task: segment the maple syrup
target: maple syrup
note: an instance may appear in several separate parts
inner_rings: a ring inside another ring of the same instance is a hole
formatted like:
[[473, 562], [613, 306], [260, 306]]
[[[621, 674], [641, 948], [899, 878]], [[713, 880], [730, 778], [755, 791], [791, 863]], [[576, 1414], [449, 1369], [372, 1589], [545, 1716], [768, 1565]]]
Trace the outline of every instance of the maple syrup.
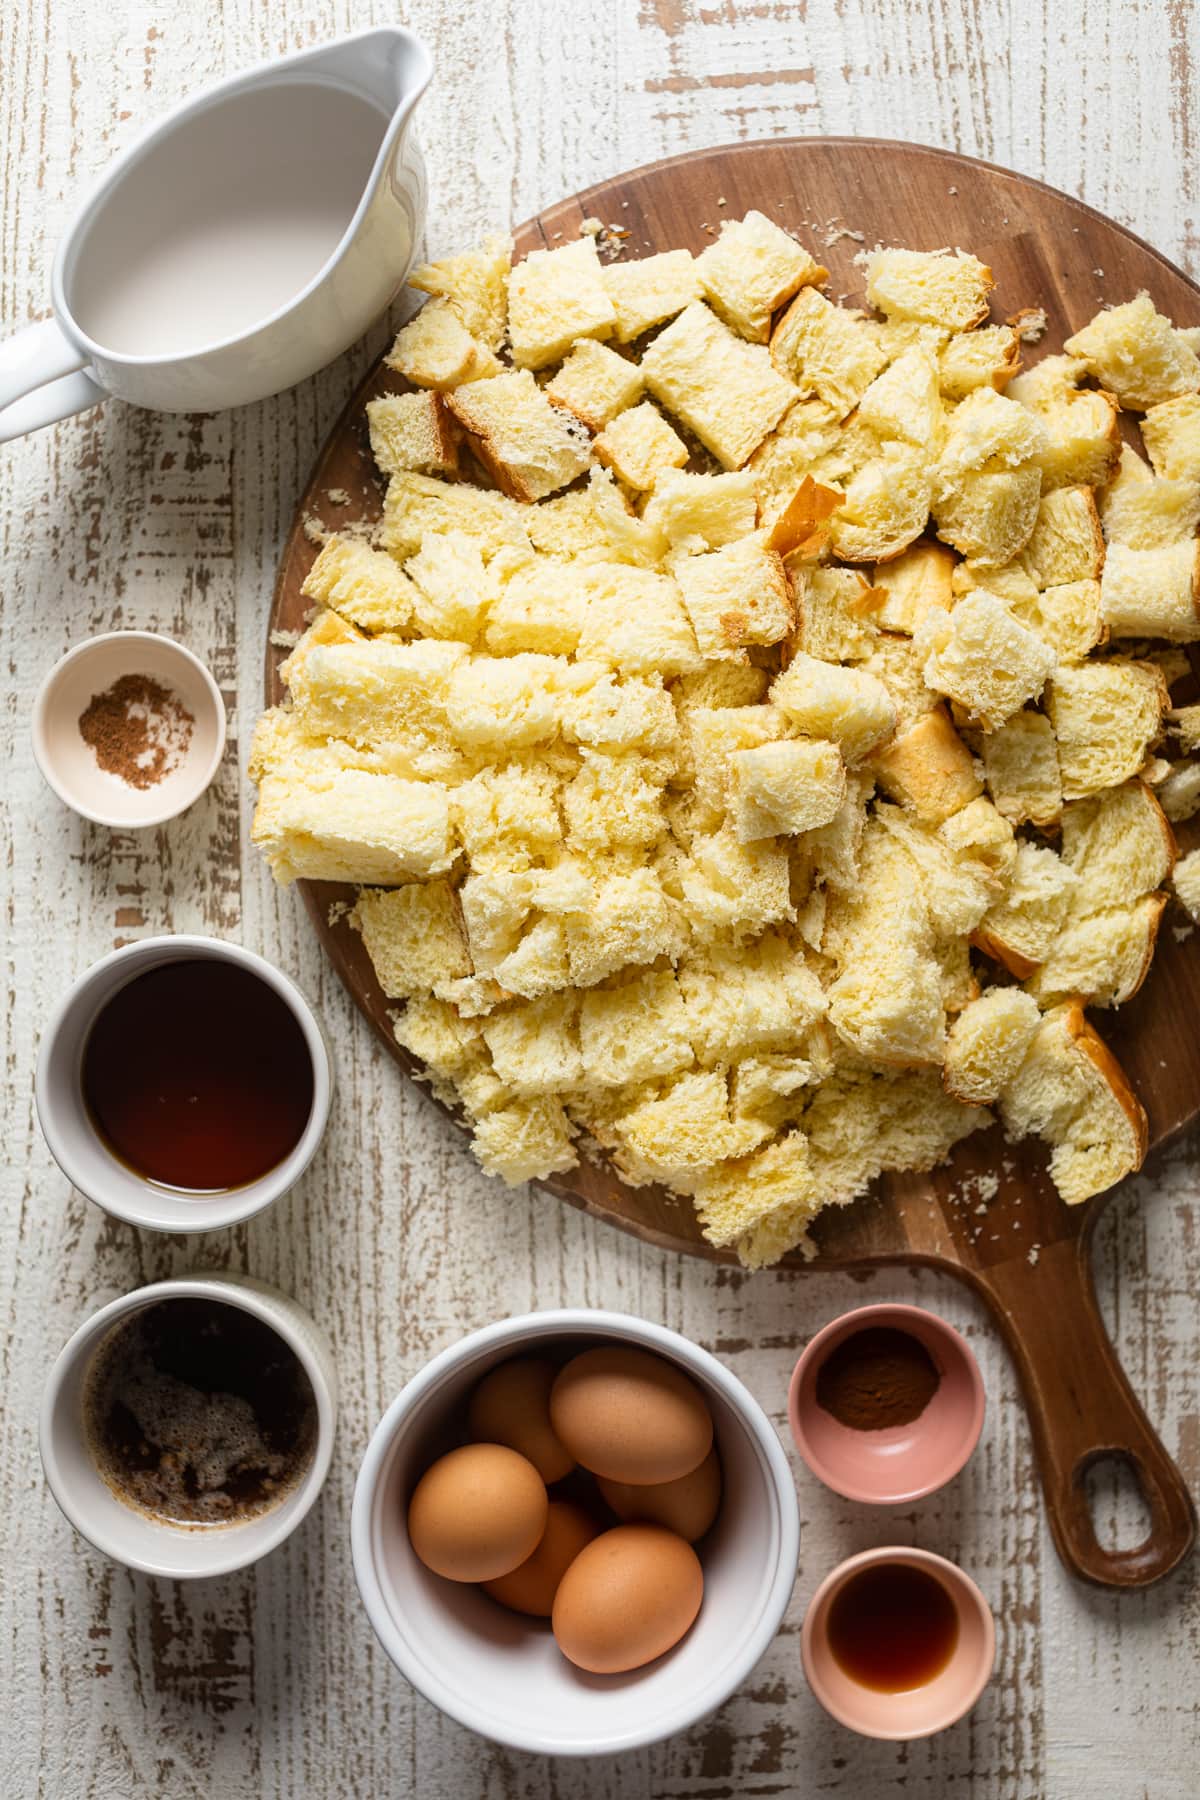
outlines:
[[164, 964], [134, 978], [114, 994], [96, 1019], [83, 1050], [82, 1093], [98, 1131], [115, 1154], [140, 1176], [165, 1187], [192, 1192], [220, 1192], [242, 1187], [266, 1175], [286, 1158], [304, 1133], [314, 1098], [313, 1066], [303, 1032], [292, 1010], [270, 986], [242, 966], [210, 958], [190, 958]]
[[896, 1562], [869, 1565], [850, 1577], [836, 1595], [830, 1608], [828, 1638], [833, 1657], [845, 1674], [860, 1685], [884, 1693], [906, 1692], [926, 1685], [945, 1669], [956, 1647], [959, 1627], [956, 1608], [948, 1591], [936, 1577], [916, 1565]]

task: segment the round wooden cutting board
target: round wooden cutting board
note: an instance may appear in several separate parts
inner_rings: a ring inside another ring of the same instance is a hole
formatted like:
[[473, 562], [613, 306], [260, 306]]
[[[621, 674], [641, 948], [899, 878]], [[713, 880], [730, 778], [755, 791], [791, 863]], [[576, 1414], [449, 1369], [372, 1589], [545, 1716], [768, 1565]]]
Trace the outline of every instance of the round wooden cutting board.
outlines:
[[[1116, 1359], [1099, 1314], [1090, 1271], [1090, 1241], [1104, 1197], [1070, 1210], [1056, 1197], [1037, 1144], [1007, 1145], [997, 1130], [958, 1146], [951, 1163], [931, 1176], [887, 1178], [873, 1197], [819, 1219], [817, 1260], [788, 1259], [800, 1270], [849, 1269], [894, 1262], [930, 1264], [957, 1274], [988, 1301], [1021, 1374], [1057, 1548], [1074, 1573], [1105, 1586], [1139, 1586], [1165, 1576], [1191, 1550], [1196, 1528], [1194, 1507], [1181, 1476], [1155, 1434]], [[572, 240], [587, 217], [627, 231], [626, 256], [684, 246], [699, 253], [724, 220], [756, 207], [796, 233], [830, 269], [829, 294], [860, 302], [864, 278], [854, 259], [863, 245], [898, 244], [917, 249], [964, 246], [990, 265], [997, 281], [992, 314], [999, 320], [1025, 306], [1044, 307], [1049, 328], [1030, 358], [1054, 351], [1101, 307], [1145, 290], [1178, 325], [1200, 325], [1200, 289], [1141, 240], [1073, 199], [1024, 177], [946, 152], [875, 140], [798, 138], [699, 152], [637, 170], [560, 203], [516, 231], [517, 254]], [[1098, 1021], [1149, 1113], [1152, 1150], [1188, 1126], [1200, 1110], [1200, 958], [1196, 938], [1181, 942], [1166, 928], [1150, 978], [1132, 1003]], [[380, 515], [382, 495], [366, 436], [364, 402], [404, 385], [380, 363], [356, 393], [323, 450], [284, 550], [271, 618], [271, 634], [298, 632], [310, 608], [300, 589], [317, 550], [304, 525], [314, 517], [333, 530]], [[687, 1202], [657, 1190], [626, 1188], [611, 1172], [588, 1163], [545, 1184], [563, 1199], [656, 1245], [712, 1257]], [[353, 889], [306, 883], [305, 902], [333, 964], [391, 1056], [411, 1072], [413, 1065], [392, 1037], [385, 1002], [359, 938], [333, 903], [353, 898]], [[1146, 1541], [1130, 1551], [1108, 1551], [1097, 1542], [1083, 1488], [1089, 1464], [1109, 1454], [1127, 1458], [1140, 1482], [1153, 1521]], [[284, 698], [278, 671], [285, 653], [272, 638], [267, 649], [267, 701]], [[1000, 1187], [982, 1214], [979, 1198]]]

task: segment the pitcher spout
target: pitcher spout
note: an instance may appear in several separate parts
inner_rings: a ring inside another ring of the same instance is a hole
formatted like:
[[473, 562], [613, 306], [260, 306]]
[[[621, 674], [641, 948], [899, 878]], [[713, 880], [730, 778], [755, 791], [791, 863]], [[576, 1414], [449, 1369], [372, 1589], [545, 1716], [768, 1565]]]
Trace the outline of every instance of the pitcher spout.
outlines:
[[429, 52], [416, 36], [399, 25], [372, 28], [289, 58], [275, 67], [281, 71], [303, 66], [307, 74], [328, 80], [357, 93], [391, 116], [393, 127], [403, 124], [416, 106], [431, 78], [433, 66]]

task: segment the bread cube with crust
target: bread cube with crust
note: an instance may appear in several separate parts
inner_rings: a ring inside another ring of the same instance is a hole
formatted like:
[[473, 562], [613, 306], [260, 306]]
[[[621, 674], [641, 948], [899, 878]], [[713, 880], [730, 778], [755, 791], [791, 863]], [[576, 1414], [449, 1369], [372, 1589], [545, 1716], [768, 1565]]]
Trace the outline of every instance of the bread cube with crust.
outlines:
[[939, 824], [975, 799], [983, 791], [973, 757], [955, 729], [944, 706], [938, 705], [898, 732], [893, 740], [874, 755], [871, 765], [880, 789], [928, 824]]
[[444, 982], [468, 976], [472, 970], [455, 895], [448, 881], [439, 879], [387, 889], [362, 889], [350, 916], [350, 923], [361, 935], [383, 993], [390, 998], [405, 998], [434, 991]]
[[637, 259], [616, 261], [602, 266], [601, 273], [603, 284], [616, 313], [615, 333], [619, 342], [626, 343], [680, 313], [690, 304], [701, 299], [702, 290], [695, 260], [687, 250], [679, 249]]
[[[1126, 483], [1119, 475], [1101, 495], [1101, 514], [1105, 536], [1111, 544], [1123, 544], [1134, 550], [1152, 550], [1194, 539], [1200, 520], [1200, 483], [1193, 479], [1151, 478], [1147, 468], [1145, 478]], [[1140, 462], [1127, 452], [1129, 460]]]
[[1172, 822], [1181, 823], [1193, 817], [1200, 808], [1200, 762], [1184, 761], [1172, 765], [1169, 773], [1157, 787], [1156, 793], [1166, 817]]
[[1159, 737], [1169, 697], [1160, 669], [1149, 663], [1114, 658], [1106, 662], [1060, 665], [1047, 685], [1045, 708], [1056, 734], [1064, 798], [1076, 799], [1128, 780], [1141, 768], [1150, 745]]
[[971, 470], [956, 477], [952, 483], [935, 480], [931, 509], [939, 537], [965, 556], [975, 560], [982, 571], [1010, 564], [1027, 542], [1036, 524], [1041, 488], [1041, 471], [1035, 462], [1011, 469]]
[[1085, 365], [1064, 357], [1048, 357], [1010, 383], [1008, 396], [1035, 411], [1043, 428], [1044, 442], [1034, 457], [1042, 473], [1044, 490], [1073, 485], [1100, 486], [1109, 480], [1117, 465], [1121, 447], [1117, 402], [1112, 395], [1102, 390], [1079, 388], [1078, 382]]
[[524, 759], [518, 755], [496, 766], [487, 766], [452, 790], [451, 809], [455, 827], [475, 870], [491, 865], [520, 867], [562, 845], [562, 829], [557, 806], [559, 779], [553, 767], [533, 756]]
[[772, 645], [786, 638], [795, 623], [794, 597], [782, 558], [756, 534], [714, 551], [679, 557], [674, 564], [676, 581], [702, 658], [745, 660], [747, 645]]
[[828, 824], [838, 813], [846, 794], [846, 770], [837, 745], [817, 740], [786, 740], [734, 752], [729, 759], [733, 825], [741, 842], [808, 831]]
[[1037, 1002], [1020, 988], [991, 988], [968, 1004], [949, 1027], [942, 1081], [949, 1095], [965, 1103], [989, 1105], [997, 1101], [1002, 1091], [1017, 1075], [1042, 1018]]
[[824, 1200], [811, 1165], [808, 1142], [802, 1131], [794, 1130], [754, 1153], [728, 1162], [701, 1176], [694, 1186], [696, 1212], [706, 1239], [719, 1249], [739, 1242], [762, 1224], [764, 1220], [786, 1209], [795, 1218], [806, 1208], [815, 1214]]
[[458, 898], [472, 963], [477, 973], [490, 974], [500, 960], [516, 949], [533, 907], [534, 878], [528, 870], [506, 866], [473, 868], [459, 887]]
[[953, 551], [941, 544], [922, 538], [911, 545], [899, 556], [877, 566], [872, 574], [872, 587], [884, 595], [873, 616], [882, 630], [911, 635], [925, 613], [935, 606], [949, 610], [953, 603], [951, 579], [957, 561]]
[[861, 400], [886, 362], [886, 354], [861, 314], [832, 303], [813, 286], [802, 288], [776, 325], [770, 339], [770, 356], [775, 369], [802, 397], [814, 394], [842, 420]]
[[491, 598], [478, 541], [459, 531], [424, 534], [418, 552], [407, 560], [405, 572], [412, 582], [413, 612], [416, 624], [423, 637], [473, 645], [483, 634]]
[[771, 1132], [759, 1122], [731, 1119], [726, 1075], [719, 1069], [680, 1074], [659, 1096], [644, 1100], [620, 1116], [616, 1126], [619, 1148], [616, 1161], [625, 1178], [639, 1184], [661, 1180], [677, 1187], [690, 1186], [717, 1160], [745, 1154], [759, 1145]]
[[1086, 487], [1059, 487], [1041, 496], [1033, 530], [1020, 556], [1020, 562], [1040, 590], [1056, 585], [1099, 579], [1105, 556], [1104, 535], [1092, 490]]
[[642, 849], [654, 844], [666, 827], [661, 803], [666, 771], [661, 762], [635, 754], [611, 755], [600, 751], [584, 750], [582, 767], [562, 791], [562, 809], [570, 847], [589, 856], [619, 848]]
[[1048, 587], [1036, 593], [1031, 601], [1010, 602], [1010, 609], [1020, 622], [1040, 636], [1055, 652], [1061, 662], [1081, 661], [1095, 647], [1107, 641], [1109, 630], [1103, 616], [1101, 583], [1097, 580], [1080, 580]]
[[695, 268], [706, 300], [722, 320], [744, 339], [765, 344], [769, 337], [772, 314], [805, 285], [824, 281], [829, 273], [794, 238], [759, 211], [750, 210], [742, 220], [725, 220], [716, 241], [708, 246], [696, 260]]
[[1190, 852], [1176, 864], [1173, 876], [1173, 886], [1176, 897], [1194, 923], [1200, 923], [1200, 850]]
[[990, 908], [972, 938], [973, 946], [994, 959], [1021, 981], [1033, 974], [1044, 959], [1065, 923], [1077, 877], [1053, 849], [1021, 840], [1005, 897]]
[[572, 1141], [570, 1123], [560, 1102], [549, 1095], [517, 1101], [490, 1111], [476, 1122], [472, 1133], [472, 1149], [484, 1172], [498, 1176], [510, 1187], [531, 1180], [542, 1180], [575, 1167], [579, 1159]]
[[1176, 847], [1173, 833], [1153, 792], [1139, 779], [1068, 805], [1062, 815], [1062, 858], [1078, 877], [1071, 903], [1072, 916], [1083, 916], [1126, 904], [1165, 884], [1175, 863]]
[[485, 639], [488, 650], [496, 655], [510, 655], [524, 650], [556, 655], [570, 655], [577, 651], [587, 605], [588, 592], [583, 565], [541, 556], [521, 563], [494, 594], [487, 612]]
[[572, 482], [590, 463], [590, 445], [585, 429], [560, 407], [554, 407], [527, 368], [461, 384], [447, 395], [447, 404], [470, 437], [473, 449], [502, 491], [519, 501], [529, 502], [546, 497]]
[[319, 762], [300, 768], [266, 770], [262, 773], [251, 835], [263, 851], [277, 881], [284, 886], [297, 879], [386, 885], [443, 872], [450, 867], [455, 853], [450, 827], [447, 790], [441, 783], [418, 781], [365, 769], [339, 766], [331, 756], [323, 767]]
[[500, 364], [487, 346], [469, 332], [448, 299], [436, 298], [427, 302], [398, 333], [385, 359], [387, 365], [416, 386], [446, 391], [462, 383], [484, 378], [499, 372]]
[[949, 400], [961, 400], [976, 389], [986, 386], [1002, 392], [1021, 369], [1020, 339], [1017, 330], [1011, 325], [992, 325], [953, 334], [937, 353], [938, 378], [942, 394]]
[[896, 716], [895, 729], [900, 733], [943, 702], [926, 684], [922, 673], [923, 657], [916, 651], [912, 638], [892, 633], [880, 633], [871, 656], [861, 665], [864, 671], [882, 683], [894, 706]]
[[316, 616], [280, 666], [280, 678], [292, 692], [294, 700], [301, 690], [306, 665], [316, 650], [337, 645], [357, 645], [365, 642], [365, 634], [338, 611], [331, 608], [325, 608], [317, 612]]
[[525, 652], [506, 658], [479, 656], [459, 664], [450, 677], [446, 706], [450, 730], [462, 747], [508, 753], [529, 745], [550, 742], [558, 728], [557, 677], [562, 665], [560, 658]]
[[301, 587], [303, 595], [335, 610], [341, 617], [369, 632], [402, 632], [410, 625], [413, 608], [414, 590], [406, 574], [386, 551], [375, 550], [361, 540], [334, 535], [327, 539]]
[[1001, 1094], [1001, 1113], [1012, 1136], [1038, 1135], [1051, 1145], [1050, 1174], [1067, 1205], [1080, 1204], [1140, 1168], [1149, 1142], [1146, 1116], [1113, 1056], [1085, 1019], [1079, 1005], [1067, 1003], [1046, 1013], [1018, 1071]]
[[578, 648], [579, 657], [607, 664], [625, 674], [676, 676], [698, 668], [702, 661], [677, 582], [667, 575], [619, 563], [590, 563], [584, 572], [587, 595]]
[[616, 312], [604, 284], [595, 242], [588, 236], [554, 249], [532, 251], [507, 275], [508, 328], [513, 360], [519, 369], [539, 369], [564, 357], [579, 339], [611, 337], [616, 323]]
[[1141, 421], [1142, 440], [1158, 477], [1174, 480], [1200, 481], [1200, 393], [1190, 392], [1150, 407]]
[[459, 457], [457, 428], [442, 395], [436, 390], [424, 389], [417, 392], [386, 395], [368, 402], [366, 408], [372, 453], [380, 470], [387, 476], [405, 470], [434, 474], [453, 474], [457, 472]]
[[773, 682], [769, 696], [800, 733], [812, 737], [836, 742], [848, 766], [873, 752], [891, 733], [896, 723], [897, 710], [883, 683], [862, 669], [837, 667], [801, 652], [794, 656], [788, 668]]
[[[592, 513], [604, 534], [605, 544], [599, 555], [639, 567], [655, 569], [663, 559], [667, 545], [657, 520], [653, 517], [638, 517], [609, 470], [595, 466], [589, 471], [588, 484]], [[586, 561], [596, 560], [596, 552], [586, 552]]]
[[630, 487], [643, 492], [653, 488], [659, 475], [665, 470], [682, 468], [688, 459], [687, 447], [652, 402], [643, 402], [620, 413], [607, 424], [594, 441], [593, 448], [596, 457]]
[[878, 454], [867, 459], [846, 482], [842, 501], [830, 520], [830, 540], [834, 553], [845, 561], [860, 562], [886, 561], [901, 554], [926, 528], [935, 488], [927, 454], [912, 446], [890, 441], [883, 444]]
[[1181, 541], [1149, 549], [1133, 549], [1122, 543], [1110, 543], [1099, 588], [1102, 619], [1114, 636], [1148, 636], [1188, 643], [1200, 638], [1200, 543], [1192, 536]]
[[922, 321], [964, 332], [982, 323], [988, 313], [988, 296], [994, 285], [991, 271], [974, 257], [960, 251], [926, 253], [903, 249], [889, 249], [876, 252], [867, 260], [867, 299], [871, 305], [890, 317]]
[[1063, 802], [1056, 737], [1049, 719], [1039, 712], [1027, 710], [1016, 713], [995, 731], [984, 735], [982, 751], [988, 790], [997, 809], [1014, 825], [1030, 823], [1043, 830], [1055, 826], [1062, 812]]
[[514, 1094], [523, 1097], [560, 1093], [578, 1083], [584, 1071], [579, 1042], [579, 998], [572, 992], [511, 1004], [486, 1017], [480, 1029], [489, 1049], [496, 1074]]
[[771, 705], [752, 704], [735, 706], [689, 706], [683, 718], [684, 732], [690, 748], [694, 791], [702, 806], [716, 810], [725, 808], [731, 797], [732, 757], [736, 752], [757, 747], [787, 737], [789, 730], [788, 721], [781, 710]]
[[952, 699], [986, 730], [994, 730], [1029, 700], [1037, 697], [1057, 664], [1055, 653], [1041, 638], [1018, 622], [1000, 599], [980, 588], [962, 598], [952, 612], [929, 611], [918, 628], [913, 645], [925, 656], [924, 679], [930, 687]]
[[756, 528], [757, 498], [754, 477], [747, 471], [711, 475], [687, 472], [681, 469], [660, 473], [645, 509], [644, 519], [671, 548], [693, 551], [718, 548], [738, 541]]
[[613, 548], [607, 524], [595, 507], [595, 497], [589, 481], [589, 486], [571, 488], [532, 507], [523, 509], [522, 517], [531, 547], [544, 555], [564, 561], [568, 561], [596, 553], [613, 554]]
[[485, 561], [504, 548], [531, 549], [523, 518], [527, 510], [505, 495], [465, 483], [450, 483], [414, 472], [402, 471], [390, 477], [385, 497], [382, 533], [383, 547], [402, 560], [417, 551], [425, 534], [459, 530], [478, 541]]
[[798, 571], [793, 575], [799, 619], [792, 646], [828, 662], [857, 662], [866, 660], [872, 653], [878, 640], [876, 617], [883, 590], [871, 586], [859, 570], [818, 564], [810, 572]]
[[513, 243], [508, 235], [492, 234], [474, 250], [417, 267], [407, 278], [407, 285], [428, 294], [445, 298], [471, 334], [493, 352], [499, 350], [505, 335], [507, 316], [507, 280], [512, 260]]
[[317, 737], [343, 738], [362, 746], [386, 746], [408, 755], [410, 766], [406, 772], [419, 775], [451, 772], [457, 765], [446, 709], [451, 675], [467, 653], [463, 645], [422, 640], [409, 644], [362, 640], [315, 646], [297, 667], [293, 658], [285, 671], [303, 728]]
[[727, 470], [738, 470], [797, 398], [793, 386], [776, 372], [764, 347], [748, 344], [728, 329], [705, 304], [694, 302], [656, 337], [643, 356], [641, 368], [646, 387], [657, 400], [688, 427]]
[[613, 419], [636, 402], [642, 392], [642, 376], [637, 364], [593, 339], [584, 339], [577, 343], [543, 391], [549, 400], [568, 411], [592, 432], [599, 432]]
[[673, 971], [643, 973], [618, 987], [586, 992], [580, 1004], [579, 1034], [585, 1082], [604, 1087], [615, 1087], [663, 1079], [691, 1066], [694, 1061], [683, 998]]
[[681, 928], [666, 894], [654, 870], [643, 868], [626, 873], [605, 874], [597, 879], [593, 899], [585, 912], [572, 912], [565, 916], [569, 965], [572, 985], [590, 988], [626, 966], [652, 963], [660, 956], [677, 957], [682, 945]]
[[945, 413], [939, 389], [937, 365], [928, 351], [915, 347], [902, 353], [872, 381], [859, 402], [856, 419], [886, 439], [899, 439], [936, 452], [945, 429]]
[[1142, 292], [1132, 301], [1101, 311], [1080, 331], [1064, 343], [1066, 354], [1079, 358], [1105, 389], [1114, 394], [1122, 407], [1143, 410], [1200, 389], [1200, 360], [1169, 319], [1158, 313], [1150, 297]]

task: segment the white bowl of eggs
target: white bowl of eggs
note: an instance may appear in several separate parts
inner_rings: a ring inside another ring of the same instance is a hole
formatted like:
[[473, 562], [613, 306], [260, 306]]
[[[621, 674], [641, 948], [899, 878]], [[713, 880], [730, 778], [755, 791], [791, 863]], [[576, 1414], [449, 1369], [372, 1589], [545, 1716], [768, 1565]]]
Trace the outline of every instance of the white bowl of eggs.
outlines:
[[638, 1748], [688, 1728], [722, 1704], [751, 1673], [780, 1627], [798, 1569], [799, 1516], [792, 1474], [773, 1425], [746, 1388], [713, 1356], [664, 1327], [623, 1314], [572, 1309], [517, 1316], [469, 1335], [431, 1361], [388, 1407], [367, 1448], [353, 1497], [352, 1544], [356, 1578], [370, 1621], [389, 1656], [411, 1684], [449, 1716], [490, 1739], [522, 1751], [556, 1755], [600, 1755]]

